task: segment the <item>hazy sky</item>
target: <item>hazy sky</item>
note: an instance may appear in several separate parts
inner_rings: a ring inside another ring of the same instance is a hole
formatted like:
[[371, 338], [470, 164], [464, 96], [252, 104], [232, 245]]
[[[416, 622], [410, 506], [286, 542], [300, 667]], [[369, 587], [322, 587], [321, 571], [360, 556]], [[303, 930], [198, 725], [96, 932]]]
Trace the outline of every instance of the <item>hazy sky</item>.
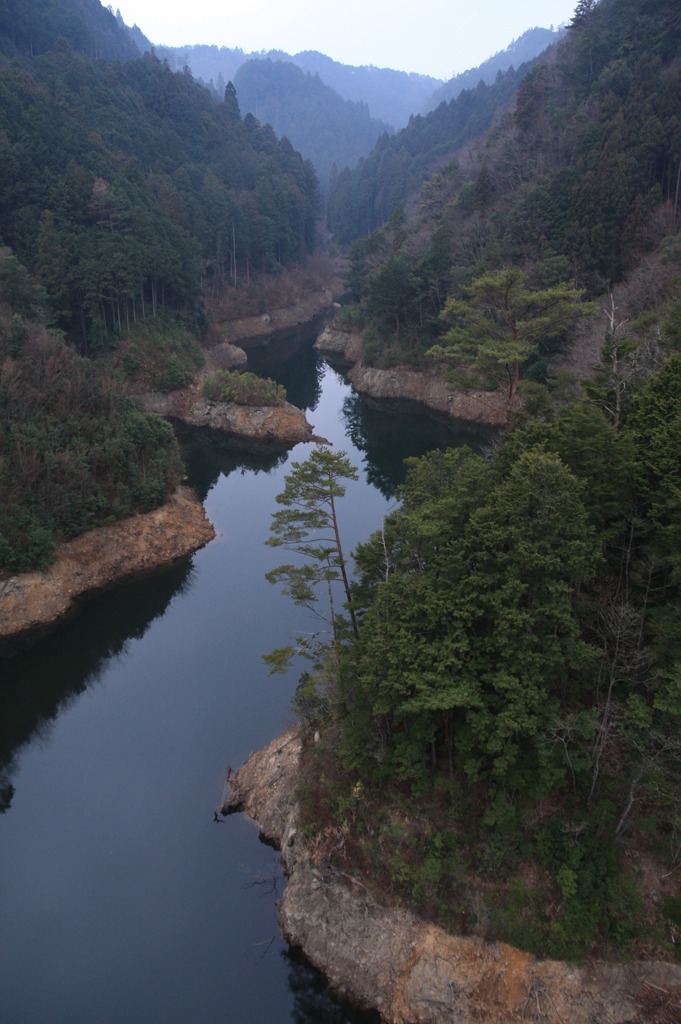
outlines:
[[136, 24], [153, 43], [174, 46], [198, 43], [241, 48], [247, 52], [277, 48], [292, 54], [304, 50], [317, 50], [340, 62], [353, 65], [372, 65], [422, 73], [445, 79], [477, 65], [533, 26], [551, 27], [570, 20], [577, 0], [392, 0], [257, 0], [195, 0], [182, 3], [172, 0], [120, 0], [120, 11], [127, 25]]

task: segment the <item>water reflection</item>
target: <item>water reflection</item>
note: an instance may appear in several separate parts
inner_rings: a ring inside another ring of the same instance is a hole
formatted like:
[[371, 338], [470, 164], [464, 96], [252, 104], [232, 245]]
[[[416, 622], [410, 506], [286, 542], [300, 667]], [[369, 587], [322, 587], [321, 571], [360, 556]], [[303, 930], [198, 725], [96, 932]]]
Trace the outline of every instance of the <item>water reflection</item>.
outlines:
[[[271, 938], [280, 943], [273, 900], [255, 895], [271, 881], [269, 853], [256, 842], [256, 828], [238, 815], [217, 827], [211, 820], [226, 762], [237, 764], [286, 725], [293, 680], [267, 681], [260, 656], [298, 626], [297, 611], [264, 581], [273, 556], [264, 543], [287, 455], [271, 451], [249, 452], [211, 432], [181, 432], [191, 482], [203, 498], [219, 537], [194, 557], [156, 576], [120, 587], [84, 604], [74, 618], [28, 644], [0, 652], [0, 764], [5, 768], [5, 801], [11, 799], [12, 780], [19, 788], [10, 814], [4, 816], [0, 860], [2, 894], [0, 982], [6, 1019], [29, 1024], [51, 1020], [107, 1024], [129, 1019], [164, 1024], [284, 1021], [368, 1024], [378, 1019], [340, 1006], [317, 973], [297, 955], [277, 956]], [[308, 341], [296, 355], [269, 349], [277, 368], [264, 371], [280, 379], [297, 405], [315, 409], [316, 428], [341, 448], [356, 438], [367, 472], [349, 485], [343, 525], [351, 548], [378, 526], [388, 501], [366, 483], [366, 476], [390, 495], [403, 476], [402, 458], [433, 446], [426, 417], [398, 430], [397, 415], [382, 425], [378, 410], [353, 397], [340, 415], [347, 388], [330, 370], [319, 402], [319, 386], [324, 368]], [[255, 872], [244, 889], [240, 884], [244, 862]]]
[[39, 636], [3, 644], [0, 648], [0, 791], [0, 811], [7, 811], [15, 791], [11, 779], [16, 769], [16, 757], [20, 748], [32, 738], [47, 737], [53, 720], [98, 679], [101, 672], [110, 660], [124, 653], [131, 641], [144, 635], [153, 621], [164, 615], [173, 597], [189, 591], [192, 581], [191, 558], [185, 558], [169, 568], [141, 580], [121, 584], [86, 601], [75, 614]]
[[288, 965], [288, 984], [293, 997], [293, 1005], [291, 1019], [297, 1024], [379, 1024], [380, 1016], [373, 1012], [364, 1012], [339, 1001], [329, 988], [326, 979], [315, 970], [297, 949], [289, 948], [282, 953]]
[[271, 378], [286, 388], [288, 402], [305, 411], [316, 409], [321, 396], [324, 365], [312, 346], [322, 329], [325, 318], [321, 318], [312, 324], [291, 332], [283, 338], [275, 338], [270, 345], [248, 350], [248, 370]]
[[217, 431], [187, 427], [176, 423], [176, 431], [187, 472], [187, 482], [194, 490], [202, 502], [221, 476], [228, 477], [232, 472], [249, 473], [270, 472], [288, 459], [288, 452], [263, 446], [256, 446], [228, 437]]
[[342, 410], [348, 435], [355, 447], [364, 453], [367, 478], [388, 500], [394, 496], [397, 488], [404, 481], [406, 474], [405, 458], [419, 457], [432, 450], [467, 445], [477, 451], [491, 439], [492, 431], [437, 419], [411, 403], [400, 401], [376, 403], [353, 393], [344, 400]]

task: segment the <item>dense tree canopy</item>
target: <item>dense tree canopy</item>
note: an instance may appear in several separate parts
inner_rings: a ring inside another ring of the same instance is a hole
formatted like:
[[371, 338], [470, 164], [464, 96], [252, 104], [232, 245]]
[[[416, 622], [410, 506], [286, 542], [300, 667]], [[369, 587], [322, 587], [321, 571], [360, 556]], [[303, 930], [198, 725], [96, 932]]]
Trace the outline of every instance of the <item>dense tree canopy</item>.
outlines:
[[593, 312], [592, 307], [580, 302], [580, 292], [564, 283], [548, 289], [534, 289], [528, 286], [527, 276], [520, 270], [511, 268], [486, 274], [474, 280], [465, 290], [466, 299], [448, 298], [441, 316], [448, 323], [453, 323], [443, 337], [442, 342], [428, 353], [434, 358], [452, 362], [460, 369], [458, 380], [468, 377], [477, 387], [493, 384], [503, 393], [509, 426], [519, 401], [520, 371], [539, 351], [542, 345], [547, 352], [553, 340], [561, 335], [581, 317]]
[[[0, 286], [5, 300], [0, 308], [0, 574], [49, 565], [57, 544], [95, 526], [160, 505], [181, 480], [184, 471], [171, 425], [157, 417], [138, 412], [124, 395], [119, 380], [50, 333], [34, 318], [42, 293], [31, 286], [25, 270], [7, 250], [0, 250]], [[7, 294], [14, 296], [12, 309], [7, 303]]]
[[281, 142], [251, 116], [242, 121], [229, 95], [219, 105], [186, 74], [176, 74], [152, 56], [118, 65], [95, 62], [71, 53], [53, 52], [25, 65], [9, 64], [0, 72], [0, 125], [3, 172], [0, 178], [0, 230], [4, 242], [44, 285], [56, 324], [86, 349], [159, 312], [169, 311], [195, 325], [200, 323], [202, 282], [217, 294], [228, 280], [234, 284], [258, 268], [273, 270], [305, 258], [314, 249], [317, 188], [314, 172], [285, 139]]

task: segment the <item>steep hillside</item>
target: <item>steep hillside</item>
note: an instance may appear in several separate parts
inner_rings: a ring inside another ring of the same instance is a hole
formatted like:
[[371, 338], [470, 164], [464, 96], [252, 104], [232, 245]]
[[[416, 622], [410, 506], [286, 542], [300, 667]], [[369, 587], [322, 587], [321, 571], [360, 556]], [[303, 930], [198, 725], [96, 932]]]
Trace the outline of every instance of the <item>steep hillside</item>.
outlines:
[[296, 149], [313, 164], [325, 193], [333, 169], [353, 166], [372, 149], [379, 136], [389, 130], [388, 125], [371, 119], [367, 104], [344, 100], [331, 88], [323, 83], [318, 74], [306, 74], [294, 64], [266, 59], [247, 61], [237, 72], [234, 82], [241, 111], [251, 113], [262, 123], [270, 123], [279, 137], [287, 137]]
[[162, 313], [179, 314], [195, 326], [201, 313], [201, 279], [216, 294], [229, 279], [234, 283], [256, 268], [275, 269], [304, 258], [314, 248], [317, 184], [313, 169], [290, 146], [251, 118], [241, 119], [233, 92], [219, 104], [187, 74], [175, 74], [153, 56], [112, 66], [70, 53], [53, 53], [36, 59], [24, 68], [11, 63], [0, 72], [0, 124], [3, 129], [5, 170], [0, 183], [0, 231], [5, 242], [45, 288], [56, 323], [84, 348], [100, 345], [124, 328]]
[[[163, 503], [183, 473], [173, 433], [164, 421], [136, 412], [125, 399], [125, 377], [150, 390], [172, 391], [192, 380], [204, 359], [198, 340], [206, 326], [205, 304], [247, 292], [249, 305], [259, 301], [253, 278], [304, 263], [314, 248], [319, 189], [312, 165], [251, 116], [241, 119], [233, 87], [219, 103], [187, 73], [177, 74], [151, 54], [122, 62], [91, 59], [90, 50], [104, 51], [103, 39], [128, 40], [127, 31], [98, 4], [65, 2], [33, 7], [28, 20], [17, 20], [26, 5], [3, 7], [0, 48], [17, 59], [0, 61], [0, 447], [0, 573], [48, 563], [58, 543], [98, 524]], [[110, 46], [107, 56], [131, 55]]]
[[[568, 35], [522, 77], [505, 76], [507, 95], [481, 85], [382, 143], [343, 188], [358, 232], [380, 213], [380, 190], [401, 177], [382, 174], [400, 159], [403, 180], [443, 163], [376, 231], [351, 246], [348, 279], [358, 303], [338, 314], [338, 332], [363, 339], [362, 359], [403, 378], [405, 363], [440, 372], [481, 406], [490, 398], [506, 409], [503, 434], [480, 455], [463, 448], [436, 451], [410, 462], [399, 505], [357, 552], [349, 603], [353, 626], [339, 618], [329, 649], [313, 652], [314, 674], [301, 676], [296, 700], [307, 738], [297, 792], [303, 809], [299, 830], [319, 864], [363, 887], [363, 879], [456, 933], [506, 941], [540, 956], [590, 962], [624, 958], [678, 960], [681, 923], [681, 675], [681, 460], [681, 8], [676, 0], [580, 0]], [[660, 989], [659, 1015], [649, 1006], [626, 1020], [670, 1022], [678, 1017], [679, 989]], [[283, 500], [290, 510], [296, 481], [288, 476]], [[519, 1015], [535, 1011], [531, 989]], [[509, 1019], [503, 995], [498, 1019]], [[446, 161], [447, 143], [459, 153]]]
[[21, 56], [37, 56], [54, 49], [59, 39], [64, 40], [73, 51], [90, 57], [108, 60], [125, 60], [140, 56], [140, 51], [126, 29], [113, 14], [110, 8], [105, 8], [96, 0], [30, 0], [6, 0], [0, 7], [0, 54], [10, 57]]
[[[380, 231], [356, 243], [351, 253], [351, 282], [368, 330], [367, 356], [378, 361], [418, 360], [448, 328], [441, 315], [450, 297], [454, 303], [470, 296], [465, 290], [478, 276], [516, 266], [540, 289], [571, 281], [593, 296], [606, 291], [659, 251], [658, 288], [648, 290], [650, 304], [670, 288], [669, 257], [662, 255], [678, 223], [681, 83], [676, 57], [681, 39], [681, 13], [672, 1], [635, 3], [631, 0], [604, 0], [598, 5], [587, 4], [563, 40], [523, 74], [504, 76], [492, 86], [480, 86], [413, 123], [392, 139], [384, 139], [356, 171], [340, 175], [329, 197], [329, 224], [341, 239], [364, 235], [373, 226], [384, 225]], [[554, 345], [545, 348], [533, 372], [542, 380]], [[639, 286], [636, 308], [642, 315], [646, 302]], [[396, 207], [407, 199], [409, 215], [406, 219]]]
[[480, 81], [491, 84], [500, 72], [505, 72], [511, 67], [518, 67], [532, 60], [560, 38], [563, 30], [558, 30], [535, 27], [527, 30], [504, 49], [495, 54], [476, 68], [470, 69], [456, 75], [434, 91], [422, 113], [436, 108], [441, 102], [449, 102], [466, 89], [474, 89]]
[[385, 135], [380, 138], [374, 151], [356, 168], [341, 172], [329, 192], [327, 218], [329, 227], [339, 242], [346, 243], [366, 235], [386, 222], [395, 209], [418, 189], [427, 176], [466, 144], [487, 131], [500, 110], [509, 105], [528, 68], [524, 66], [501, 75], [490, 86], [482, 82], [473, 90], [466, 90], [449, 103], [442, 102], [437, 109], [425, 115], [412, 116], [407, 127], [392, 138]]

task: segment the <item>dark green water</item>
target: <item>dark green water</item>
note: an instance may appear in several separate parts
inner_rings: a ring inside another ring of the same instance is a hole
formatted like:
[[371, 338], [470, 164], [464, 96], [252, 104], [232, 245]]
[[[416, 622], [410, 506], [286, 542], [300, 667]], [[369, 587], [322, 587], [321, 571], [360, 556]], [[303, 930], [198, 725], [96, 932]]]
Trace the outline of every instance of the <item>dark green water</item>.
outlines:
[[[304, 460], [311, 446], [301, 444], [291, 454], [247, 453], [210, 434], [184, 434], [191, 477], [216, 528], [218, 538], [192, 558], [160, 574], [115, 589], [85, 604], [76, 616], [37, 641], [0, 652], [0, 755], [5, 813], [0, 815], [0, 1018], [4, 1024], [178, 1024], [190, 1021], [200, 1024], [275, 1024], [372, 1020], [338, 1004], [317, 974], [282, 942], [276, 922], [276, 898], [283, 885], [276, 854], [260, 842], [254, 825], [239, 815], [213, 824], [227, 765], [236, 766], [290, 724], [289, 702], [298, 672], [284, 679], [267, 677], [260, 655], [286, 641], [303, 614], [265, 581], [264, 574], [282, 559], [264, 543], [289, 459]], [[308, 344], [284, 354], [271, 353], [271, 374], [286, 383], [292, 398], [306, 407], [316, 431], [350, 454], [361, 470], [361, 481], [350, 485], [340, 510], [345, 546], [350, 549], [379, 525], [402, 473], [402, 457], [463, 439], [429, 420], [359, 403], [338, 375], [318, 362]]]

